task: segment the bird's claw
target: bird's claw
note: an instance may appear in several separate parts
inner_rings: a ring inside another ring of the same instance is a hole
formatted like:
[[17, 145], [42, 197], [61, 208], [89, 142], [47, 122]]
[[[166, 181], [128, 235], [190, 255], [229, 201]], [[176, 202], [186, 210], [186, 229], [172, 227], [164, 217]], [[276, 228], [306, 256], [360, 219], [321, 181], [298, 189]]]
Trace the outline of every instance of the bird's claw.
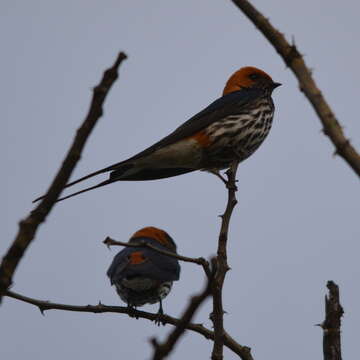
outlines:
[[159, 307], [158, 313], [157, 313], [155, 318], [154, 321], [157, 326], [161, 326], [161, 325], [165, 326], [166, 323], [162, 320], [162, 317], [164, 314], [162, 303], [162, 301], [160, 297], [159, 302], [160, 306]]
[[155, 324], [160, 327], [161, 325], [164, 326], [166, 325], [165, 321], [162, 320], [162, 314], [159, 314], [159, 312], [156, 316], [156, 318], [154, 320]]
[[128, 304], [128, 312], [129, 310], [128, 314], [129, 316], [135, 318], [135, 319], [139, 319], [139, 317], [136, 313], [136, 309], [137, 311], [136, 307], [132, 306], [133, 305]]
[[166, 324], [164, 320], [162, 320], [162, 317], [164, 314], [162, 307], [161, 307], [156, 315], [155, 319], [154, 320], [154, 321], [157, 326], [161, 326], [161, 325], [165, 326], [165, 324]]

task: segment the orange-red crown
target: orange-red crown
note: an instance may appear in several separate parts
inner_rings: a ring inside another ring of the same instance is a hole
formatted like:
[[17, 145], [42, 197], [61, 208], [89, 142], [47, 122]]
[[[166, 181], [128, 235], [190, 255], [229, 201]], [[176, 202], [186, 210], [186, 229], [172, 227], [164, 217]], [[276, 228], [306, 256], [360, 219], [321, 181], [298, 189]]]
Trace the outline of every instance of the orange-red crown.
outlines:
[[157, 241], [164, 246], [175, 250], [176, 246], [174, 242], [167, 232], [158, 228], [149, 226], [151, 227], [145, 227], [139, 230], [132, 235], [131, 239], [139, 238], [141, 237], [145, 237], [153, 239]]
[[272, 78], [268, 74], [261, 70], [255, 67], [248, 66], [240, 69], [231, 75], [227, 82], [222, 95], [230, 94], [229, 93], [240, 90], [242, 88], [247, 88], [256, 87], [257, 84], [263, 84], [265, 83], [272, 84], [273, 82]]

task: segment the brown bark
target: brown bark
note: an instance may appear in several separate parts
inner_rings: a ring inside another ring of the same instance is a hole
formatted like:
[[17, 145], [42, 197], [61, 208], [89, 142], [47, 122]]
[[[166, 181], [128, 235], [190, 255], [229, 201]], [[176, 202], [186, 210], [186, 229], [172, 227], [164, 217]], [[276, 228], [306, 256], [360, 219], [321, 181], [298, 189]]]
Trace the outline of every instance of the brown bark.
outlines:
[[320, 325], [323, 330], [323, 346], [324, 360], [342, 360], [341, 349], [341, 318], [344, 313], [343, 309], [340, 303], [340, 299], [339, 288], [333, 281], [328, 281], [327, 286], [329, 293], [325, 298], [325, 318], [324, 322]]

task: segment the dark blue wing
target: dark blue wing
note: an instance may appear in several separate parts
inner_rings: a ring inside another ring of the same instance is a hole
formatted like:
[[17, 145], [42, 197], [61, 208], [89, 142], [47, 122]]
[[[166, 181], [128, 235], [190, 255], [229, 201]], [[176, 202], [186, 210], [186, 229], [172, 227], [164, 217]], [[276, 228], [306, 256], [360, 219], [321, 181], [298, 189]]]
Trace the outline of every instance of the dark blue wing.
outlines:
[[[107, 272], [108, 277], [110, 278], [111, 284], [119, 282], [126, 277], [143, 276], [162, 281], [174, 281], [179, 279], [180, 269], [180, 265], [176, 259], [159, 253], [154, 250], [142, 247], [133, 247], [129, 248], [126, 248], [119, 252], [114, 258]], [[145, 260], [144, 262], [136, 265], [130, 264], [129, 259], [130, 254], [134, 252], [141, 252]], [[167, 250], [160, 245], [157, 245], [160, 249]]]
[[196, 134], [198, 132], [215, 122], [227, 116], [235, 114], [241, 111], [248, 104], [265, 94], [262, 89], [258, 89], [244, 88], [244, 89], [228, 94], [216, 100], [203, 110], [195, 115], [170, 134], [150, 147], [121, 163], [122, 164], [129, 161], [135, 160], [140, 157], [145, 156], [153, 152], [159, 148], [172, 144], [178, 141]]
[[107, 275], [109, 278], [112, 285], [119, 280], [122, 276], [122, 274], [125, 269], [129, 264], [129, 260], [128, 256], [133, 252], [136, 251], [135, 248], [126, 248], [122, 250], [121, 250], [114, 258], [108, 270], [107, 271]]

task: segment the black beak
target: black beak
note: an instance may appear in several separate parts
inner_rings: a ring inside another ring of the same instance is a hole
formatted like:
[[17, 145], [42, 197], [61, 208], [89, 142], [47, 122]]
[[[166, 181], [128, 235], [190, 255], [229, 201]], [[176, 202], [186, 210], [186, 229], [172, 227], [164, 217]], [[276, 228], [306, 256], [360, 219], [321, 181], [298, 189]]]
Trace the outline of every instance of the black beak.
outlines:
[[273, 82], [272, 85], [273, 90], [274, 89], [282, 85], [281, 83]]

